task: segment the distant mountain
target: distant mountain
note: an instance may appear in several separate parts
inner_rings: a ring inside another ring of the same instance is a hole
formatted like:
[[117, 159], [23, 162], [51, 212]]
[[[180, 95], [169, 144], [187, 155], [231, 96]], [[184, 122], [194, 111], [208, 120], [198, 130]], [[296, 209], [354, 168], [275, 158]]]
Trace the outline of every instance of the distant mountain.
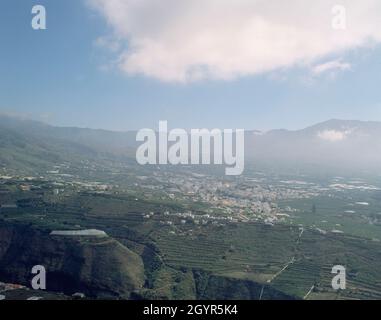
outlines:
[[37, 171], [40, 169], [45, 170], [59, 163], [67, 162], [78, 163], [83, 160], [112, 157], [127, 157], [135, 153], [132, 148], [135, 137], [135, 133], [123, 133], [101, 130], [64, 127], [55, 127], [37, 121], [25, 120], [7, 116], [0, 116], [0, 166], [27, 171]]
[[[246, 131], [245, 146], [246, 162], [266, 164], [274, 167], [313, 168], [320, 170], [328, 168], [334, 170], [338, 169], [347, 170], [381, 172], [381, 122], [372, 122], [337, 120], [331, 120], [300, 130], [293, 131], [287, 130], [273, 130], [268, 132], [252, 131]], [[24, 120], [6, 116], [0, 116], [0, 166], [4, 166], [19, 169], [44, 167], [64, 161], [72, 162], [101, 157], [119, 159], [134, 159], [137, 145], [135, 140], [136, 132], [122, 132], [66, 127], [56, 127], [34, 121]]]
[[275, 130], [264, 133], [252, 132], [247, 133], [246, 144], [247, 154], [249, 158], [259, 161], [268, 161], [274, 163], [291, 164], [295, 166], [301, 166], [305, 165], [334, 168], [361, 170], [365, 171], [370, 170], [377, 170], [381, 169], [381, 122], [345, 121], [347, 120], [330, 120], [304, 129], [295, 131], [281, 130]]
[[30, 120], [24, 120], [6, 116], [0, 116], [0, 128], [16, 131], [21, 135], [33, 137], [44, 141], [48, 139], [60, 140], [62, 142], [70, 142], [78, 146], [86, 147], [92, 150], [105, 153], [106, 152], [123, 155], [129, 154], [133, 150], [129, 149], [135, 144], [135, 132], [118, 132], [83, 128], [69, 127], [56, 127], [39, 122]]
[[[15, 128], [13, 129], [2, 126], [0, 126], [0, 166], [19, 170], [28, 171], [32, 168], [37, 170], [40, 168], [46, 168], [54, 163], [61, 162], [65, 159], [69, 159], [70, 153], [77, 158], [79, 153], [79, 151], [75, 144], [69, 144], [62, 141], [57, 141], [48, 136], [43, 139], [41, 139], [33, 135], [29, 135]], [[81, 153], [87, 157], [93, 156], [93, 152], [81, 148]]]

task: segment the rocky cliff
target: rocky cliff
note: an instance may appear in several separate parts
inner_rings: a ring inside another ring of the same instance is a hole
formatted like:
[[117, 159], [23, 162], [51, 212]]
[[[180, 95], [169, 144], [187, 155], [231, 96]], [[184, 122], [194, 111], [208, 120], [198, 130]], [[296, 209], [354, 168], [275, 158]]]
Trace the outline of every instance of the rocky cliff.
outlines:
[[83, 292], [90, 296], [101, 297], [114, 297], [129, 298], [133, 292], [141, 289], [144, 283], [144, 266], [140, 257], [117, 241], [109, 237], [77, 237], [51, 236], [48, 232], [24, 225], [16, 224], [9, 224], [0, 222], [0, 279], [4, 281], [28, 285], [34, 276], [31, 272], [33, 266], [38, 265], [44, 266], [47, 274], [46, 279], [47, 290], [63, 292], [70, 294], [76, 292]]

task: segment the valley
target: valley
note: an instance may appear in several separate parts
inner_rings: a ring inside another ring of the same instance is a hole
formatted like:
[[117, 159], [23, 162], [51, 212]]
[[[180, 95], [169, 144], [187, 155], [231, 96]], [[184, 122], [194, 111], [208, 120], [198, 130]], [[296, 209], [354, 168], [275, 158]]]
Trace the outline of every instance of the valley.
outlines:
[[[323, 174], [306, 170], [293, 171], [273, 168], [248, 161], [244, 175], [236, 177], [225, 176], [217, 166], [198, 167], [188, 166], [173, 167], [153, 166], [139, 166], [129, 157], [79, 146], [76, 152], [57, 153], [56, 157], [36, 166], [35, 159], [46, 159], [44, 154], [31, 158], [29, 151], [37, 146], [29, 143], [22, 156], [17, 146], [12, 146], [13, 158], [10, 162], [3, 157], [0, 172], [0, 281], [30, 287], [32, 265], [44, 265], [47, 270], [47, 292], [70, 297], [78, 292], [91, 299], [259, 299], [381, 299], [381, 293], [381, 177], [369, 174], [339, 175]], [[347, 271], [347, 290], [336, 291], [331, 288], [332, 268], [336, 265], [344, 265]], [[52, 135], [38, 143], [47, 144]], [[60, 140], [63, 145], [73, 143], [67, 140]], [[55, 144], [46, 148], [54, 150]]]

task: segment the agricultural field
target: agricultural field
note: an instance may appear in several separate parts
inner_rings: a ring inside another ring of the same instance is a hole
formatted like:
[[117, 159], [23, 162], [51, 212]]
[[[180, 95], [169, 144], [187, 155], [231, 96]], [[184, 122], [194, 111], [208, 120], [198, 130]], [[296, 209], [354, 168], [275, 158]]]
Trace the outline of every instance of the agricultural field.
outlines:
[[[50, 232], [56, 230], [102, 230], [111, 240], [72, 239], [58, 238], [56, 245], [74, 247], [79, 257], [86, 253], [84, 261], [111, 246], [110, 261], [104, 261], [99, 272], [103, 277], [109, 269], [117, 280], [119, 273], [130, 277], [131, 272], [144, 275], [144, 282], [132, 289], [116, 286], [115, 290], [105, 289], [101, 279], [90, 283], [93, 288], [89, 288], [88, 279], [77, 279], [79, 287], [90, 295], [128, 296], [134, 299], [345, 299], [381, 299], [381, 293], [381, 241], [381, 230], [378, 215], [381, 210], [379, 189], [342, 189], [329, 181], [296, 177], [251, 176], [236, 182], [217, 176], [175, 171], [161, 175], [148, 175], [144, 172], [128, 173], [132, 180], [141, 182], [137, 185], [119, 177], [117, 183], [103, 182], [101, 174], [93, 183], [89, 178], [73, 181], [73, 175], [66, 175], [58, 181], [55, 177], [26, 180], [22, 178], [4, 180], [1, 186], [0, 200], [1, 204], [0, 223], [7, 230], [9, 225], [32, 230], [30, 234], [41, 233], [48, 242]], [[332, 268], [336, 265], [344, 265], [347, 271], [347, 290], [336, 291], [331, 288]], [[107, 263], [114, 261], [126, 261], [132, 257], [135, 262], [132, 271], [119, 271]], [[78, 267], [74, 264], [64, 269], [72, 278]], [[40, 252], [33, 255], [43, 257], [50, 252]], [[18, 281], [25, 283], [21, 269]]]

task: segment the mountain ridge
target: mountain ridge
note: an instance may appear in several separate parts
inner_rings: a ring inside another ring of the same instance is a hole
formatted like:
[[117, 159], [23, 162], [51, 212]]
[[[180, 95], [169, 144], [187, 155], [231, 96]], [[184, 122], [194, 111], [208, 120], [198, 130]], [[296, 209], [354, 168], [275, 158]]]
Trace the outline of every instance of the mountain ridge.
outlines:
[[[325, 168], [345, 168], [349, 170], [368, 170], [377, 171], [381, 169], [381, 141], [377, 138], [381, 136], [381, 122], [331, 119], [300, 130], [275, 129], [261, 134], [255, 130], [246, 131], [245, 138], [245, 152], [247, 161], [252, 162], [271, 164], [278, 166], [311, 166]], [[58, 127], [31, 120], [21, 120], [10, 117], [0, 116], [0, 165], [7, 167], [32, 167], [37, 165], [42, 167], [63, 161], [78, 162], [85, 160], [102, 158], [106, 159], [134, 160], [137, 145], [135, 131], [120, 132], [107, 130], [70, 127]]]

